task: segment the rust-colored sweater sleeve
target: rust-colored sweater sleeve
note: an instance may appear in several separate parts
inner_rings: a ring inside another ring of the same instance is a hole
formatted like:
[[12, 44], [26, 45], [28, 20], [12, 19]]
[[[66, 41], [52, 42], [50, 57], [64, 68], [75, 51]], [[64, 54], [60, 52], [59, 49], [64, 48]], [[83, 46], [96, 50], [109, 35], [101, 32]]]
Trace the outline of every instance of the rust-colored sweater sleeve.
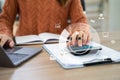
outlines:
[[5, 34], [11, 37], [12, 37], [13, 28], [13, 24], [17, 13], [18, 11], [18, 7], [17, 0], [5, 0], [5, 3], [3, 7], [2, 12], [0, 15], [0, 34]]
[[81, 3], [81, 1], [79, 0], [72, 0], [70, 8], [70, 11], [71, 23], [77, 23], [79, 22], [83, 23], [87, 23], [87, 19], [85, 14], [83, 13], [83, 9]]

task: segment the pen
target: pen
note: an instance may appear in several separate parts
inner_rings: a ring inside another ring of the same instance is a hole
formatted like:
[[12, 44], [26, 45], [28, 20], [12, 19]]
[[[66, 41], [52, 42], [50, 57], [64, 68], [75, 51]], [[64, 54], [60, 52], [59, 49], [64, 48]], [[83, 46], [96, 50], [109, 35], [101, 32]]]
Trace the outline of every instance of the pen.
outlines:
[[86, 62], [82, 65], [86, 66], [89, 66], [102, 64], [112, 63], [113, 61], [112, 62], [111, 58], [106, 58], [100, 61], [92, 62]]

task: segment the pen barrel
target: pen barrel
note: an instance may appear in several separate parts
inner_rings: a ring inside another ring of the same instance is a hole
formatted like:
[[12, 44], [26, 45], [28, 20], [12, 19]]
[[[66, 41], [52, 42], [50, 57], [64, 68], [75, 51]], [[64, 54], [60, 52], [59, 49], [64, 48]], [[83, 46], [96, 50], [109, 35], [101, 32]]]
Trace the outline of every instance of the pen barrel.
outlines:
[[90, 66], [95, 65], [106, 64], [114, 62], [110, 59], [108, 60], [101, 61], [93, 62], [85, 63], [82, 65], [86, 66]]

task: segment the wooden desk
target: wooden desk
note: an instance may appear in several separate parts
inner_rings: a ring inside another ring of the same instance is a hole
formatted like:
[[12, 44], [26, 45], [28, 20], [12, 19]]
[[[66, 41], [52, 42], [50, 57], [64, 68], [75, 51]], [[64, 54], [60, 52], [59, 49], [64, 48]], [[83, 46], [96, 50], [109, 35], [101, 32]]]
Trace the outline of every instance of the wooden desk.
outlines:
[[[66, 70], [61, 67], [56, 61], [52, 60], [49, 59], [49, 55], [47, 54], [45, 50], [43, 50], [43, 52], [39, 54], [22, 65], [16, 68], [4, 68], [0, 67], [0, 80], [120, 80], [120, 64], [111, 64], [103, 65], [91, 66], [82, 68]], [[105, 41], [104, 39], [102, 43], [102, 44], [107, 45], [108, 45]], [[118, 45], [117, 44], [117, 48], [115, 46], [114, 48], [119, 50], [120, 50], [120, 45], [118, 49]], [[42, 47], [39, 45], [34, 45], [34, 47]], [[120, 43], [120, 39], [116, 39], [118, 40], [116, 41]], [[107, 42], [109, 43], [108, 40]]]

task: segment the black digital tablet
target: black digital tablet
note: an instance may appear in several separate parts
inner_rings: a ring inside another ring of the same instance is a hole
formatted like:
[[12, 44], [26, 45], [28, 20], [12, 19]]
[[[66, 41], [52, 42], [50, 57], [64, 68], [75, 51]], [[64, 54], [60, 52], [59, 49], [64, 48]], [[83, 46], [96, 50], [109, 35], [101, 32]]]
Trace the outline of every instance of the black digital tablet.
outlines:
[[98, 46], [99, 47], [94, 47], [89, 45], [86, 45], [82, 46], [78, 47], [80, 46], [69, 46], [68, 48], [70, 52], [71, 53], [75, 55], [84, 55], [92, 53], [96, 53], [98, 50], [102, 50], [102, 48]]

